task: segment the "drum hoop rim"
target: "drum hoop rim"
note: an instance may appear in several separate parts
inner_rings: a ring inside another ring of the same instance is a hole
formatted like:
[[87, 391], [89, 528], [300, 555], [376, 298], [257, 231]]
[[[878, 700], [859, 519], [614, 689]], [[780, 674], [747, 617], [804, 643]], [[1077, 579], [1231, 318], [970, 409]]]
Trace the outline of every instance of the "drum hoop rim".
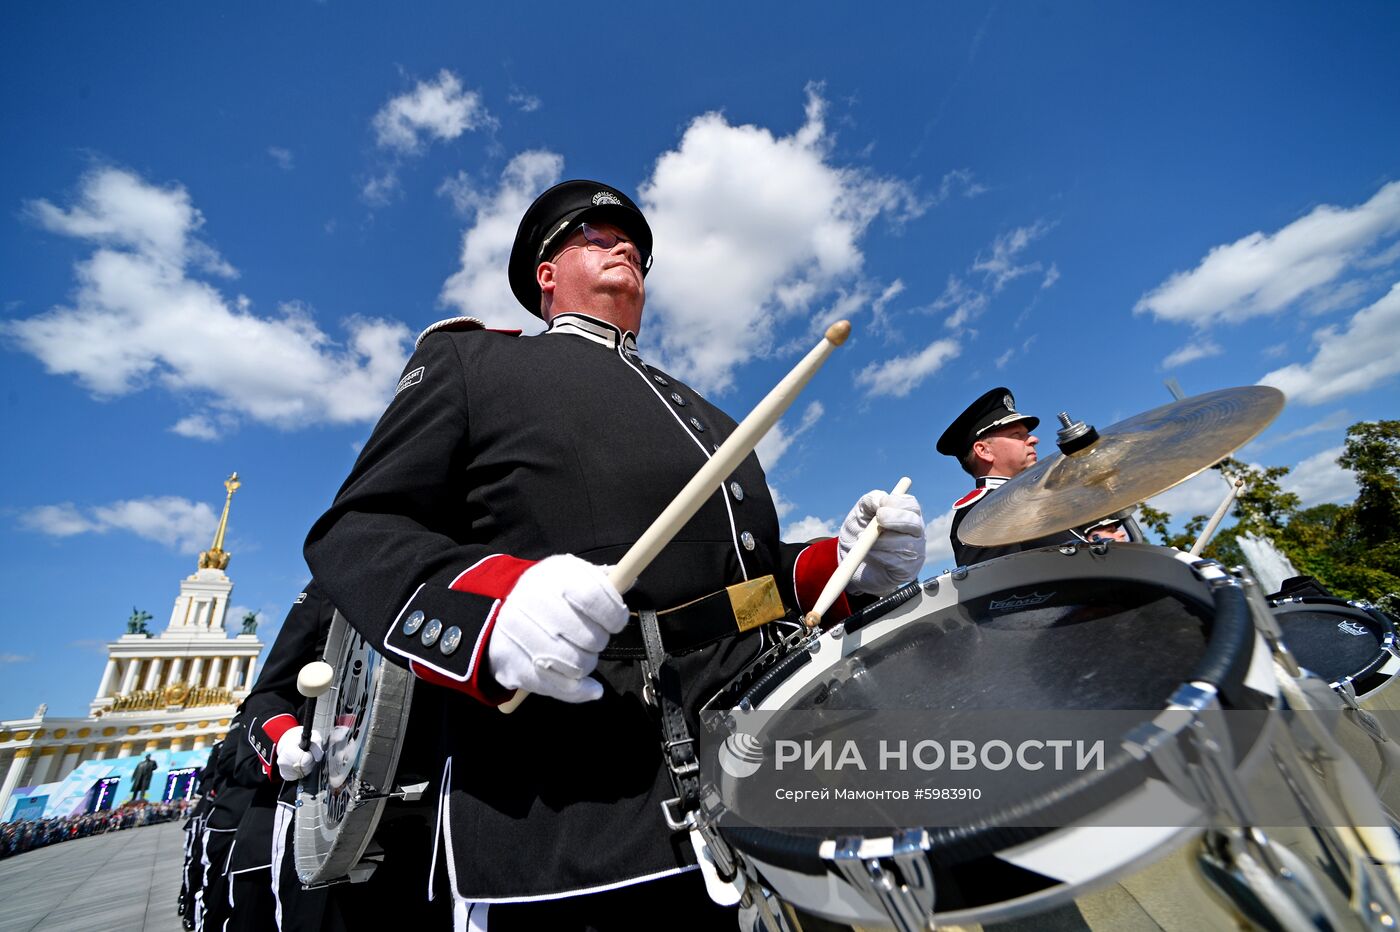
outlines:
[[[332, 883], [347, 877], [350, 870], [361, 861], [372, 840], [387, 799], [384, 795], [360, 797], [361, 786], [355, 786], [334, 841], [327, 846], [323, 855], [307, 852], [317, 859], [313, 869], [303, 875], [300, 839], [314, 828], [300, 829], [293, 825], [293, 862], [300, 880], [307, 885]], [[413, 692], [413, 678], [407, 670], [393, 663], [368, 640], [364, 639], [367, 650], [379, 656], [380, 687], [402, 692], [401, 700], [395, 703], [390, 721], [397, 721], [397, 737], [385, 767], [387, 784], [393, 781], [402, 749], [403, 734], [409, 717]], [[340, 651], [345, 638], [360, 634], [340, 612], [335, 610], [323, 657], [332, 657], [331, 646]], [[321, 792], [305, 792], [306, 779], [297, 783], [297, 814], [308, 812], [311, 803], [321, 800]], [[368, 708], [364, 724], [367, 730], [384, 714], [389, 703], [380, 703], [378, 694]], [[364, 828], [360, 840], [340, 845], [342, 834], [347, 827]], [[350, 776], [355, 783], [363, 784], [357, 769]], [[344, 627], [335, 632], [336, 621]], [[387, 788], [379, 787], [381, 795]]]

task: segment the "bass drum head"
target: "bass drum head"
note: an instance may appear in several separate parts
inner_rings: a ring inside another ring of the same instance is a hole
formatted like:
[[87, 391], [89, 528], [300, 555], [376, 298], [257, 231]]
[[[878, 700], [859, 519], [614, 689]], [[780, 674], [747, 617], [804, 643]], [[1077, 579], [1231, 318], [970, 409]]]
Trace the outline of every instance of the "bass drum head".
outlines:
[[303, 883], [314, 884], [344, 879], [362, 858], [375, 830], [396, 771], [412, 695], [412, 678], [408, 671], [387, 661], [336, 611], [330, 628], [324, 659], [336, 669], [331, 688], [317, 700], [312, 727], [326, 737], [325, 755], [320, 766], [299, 784], [294, 833], [294, 852], [297, 874]]
[[1386, 649], [1394, 644], [1395, 630], [1389, 619], [1378, 612], [1371, 612], [1341, 600], [1319, 597], [1303, 597], [1279, 601], [1271, 607], [1281, 628], [1284, 642], [1299, 664], [1336, 686], [1349, 681], [1359, 697], [1386, 685], [1390, 677], [1379, 673], [1393, 655]]

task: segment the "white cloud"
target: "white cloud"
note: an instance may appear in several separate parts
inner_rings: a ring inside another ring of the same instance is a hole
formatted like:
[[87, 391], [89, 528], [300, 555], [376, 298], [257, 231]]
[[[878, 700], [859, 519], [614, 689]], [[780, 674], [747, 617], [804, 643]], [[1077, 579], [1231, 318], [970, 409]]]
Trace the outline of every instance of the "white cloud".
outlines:
[[1230, 489], [1227, 482], [1217, 470], [1207, 469], [1201, 473], [1147, 501], [1148, 505], [1171, 514], [1175, 524], [1179, 525], [1195, 515], [1212, 515]]
[[385, 206], [392, 202], [401, 192], [401, 185], [395, 168], [390, 167], [381, 174], [370, 178], [363, 186], [361, 190], [361, 195], [364, 201], [372, 206], [379, 207]]
[[123, 531], [159, 543], [183, 553], [196, 553], [208, 546], [212, 539], [218, 520], [210, 505], [173, 496], [164, 496], [122, 501], [81, 509], [72, 503], [36, 507], [22, 514], [21, 523], [29, 529], [54, 537], [68, 537], [86, 533], [105, 534], [115, 531]]
[[1267, 373], [1259, 382], [1282, 390], [1290, 400], [1309, 405], [1321, 404], [1349, 395], [1374, 389], [1400, 373], [1400, 283], [1396, 283], [1389, 292], [1373, 304], [1356, 313], [1343, 329], [1330, 327], [1317, 331], [1312, 338], [1317, 350], [1312, 360], [1303, 364], [1293, 364]]
[[412, 91], [393, 98], [373, 117], [378, 145], [405, 154], [420, 152], [425, 137], [446, 141], [456, 139], [464, 133], [492, 122], [479, 93], [472, 90], [464, 90], [459, 78], [449, 70], [443, 68], [434, 81], [419, 81]]
[[193, 439], [214, 440], [219, 439], [219, 432], [210, 418], [204, 415], [192, 415], [182, 419], [170, 428], [173, 433]]
[[800, 542], [823, 538], [828, 538], [836, 536], [838, 530], [834, 522], [809, 515], [797, 521], [791, 523], [783, 530], [782, 539], [789, 542]]
[[771, 471], [792, 443], [818, 422], [825, 412], [825, 408], [820, 401], [813, 401], [807, 405], [797, 426], [789, 431], [782, 419], [757, 443], [756, 452], [765, 471]]
[[33, 655], [23, 655], [11, 653], [0, 653], [0, 664], [8, 664], [29, 662], [33, 660]]
[[1255, 440], [1251, 446], [1259, 448], [1279, 445], [1321, 432], [1342, 430], [1353, 422], [1353, 416], [1346, 410], [1339, 410], [1319, 420], [1289, 432], [1277, 435], [1268, 434]]
[[510, 94], [507, 99], [508, 103], [518, 108], [521, 112], [530, 113], [537, 111], [543, 105], [541, 100], [538, 96], [518, 91]]
[[926, 555], [923, 576], [935, 575], [940, 568], [950, 566], [955, 563], [952, 550], [950, 536], [953, 514], [951, 510], [930, 520], [925, 526], [926, 542]]
[[1169, 369], [1185, 365], [1198, 360], [1219, 355], [1224, 351], [1216, 342], [1206, 338], [1191, 341], [1175, 350], [1163, 359], [1161, 363], [1161, 369]]
[[439, 196], [447, 198], [453, 205], [455, 212], [464, 217], [470, 217], [482, 203], [482, 198], [471, 178], [466, 171], [458, 171], [455, 175], [447, 177], [441, 183], [436, 192]]
[[940, 183], [938, 191], [933, 198], [934, 203], [941, 203], [956, 193], [967, 199], [974, 198], [987, 191], [988, 187], [977, 182], [970, 169], [957, 169], [945, 173]]
[[778, 328], [792, 319], [808, 319], [824, 296], [841, 288], [848, 294], [878, 294], [884, 286], [862, 286], [864, 257], [858, 243], [875, 218], [884, 214], [899, 223], [924, 209], [906, 183], [833, 163], [821, 89], [808, 86], [804, 125], [786, 137], [754, 125], [731, 125], [720, 112], [707, 113], [692, 120], [675, 149], [660, 156], [638, 195], [655, 235], [656, 264], [648, 279], [647, 342], [669, 367], [704, 392], [721, 392], [731, 386], [735, 370], [750, 360], [774, 352]]
[[1299, 462], [1281, 482], [1282, 489], [1299, 495], [1303, 508], [1325, 503], [1349, 501], [1354, 498], [1358, 490], [1355, 474], [1339, 465], [1337, 461], [1345, 449], [1340, 445], [1311, 456]]
[[941, 339], [934, 342], [917, 353], [869, 365], [855, 375], [855, 384], [863, 388], [867, 397], [889, 396], [905, 397], [928, 377], [936, 372], [948, 361], [959, 355], [961, 343], [952, 339]]
[[982, 272], [994, 292], [1000, 292], [1010, 281], [1027, 274], [1040, 271], [1043, 267], [1040, 262], [1021, 263], [1017, 261], [1020, 254], [1036, 240], [1041, 238], [1052, 226], [1040, 220], [1031, 225], [1015, 229], [999, 236], [992, 242], [990, 255], [979, 255], [972, 265], [972, 271]]
[[1047, 289], [1053, 286], [1059, 279], [1061, 275], [1057, 264], [1052, 262], [1046, 272], [1041, 284], [1041, 289]]
[[258, 317], [245, 297], [229, 299], [212, 285], [192, 275], [200, 270], [226, 276], [234, 272], [214, 251], [194, 237], [204, 220], [182, 186], [158, 187], [121, 168], [101, 168], [84, 177], [77, 205], [65, 211], [43, 200], [29, 205], [30, 213], [48, 229], [91, 242], [96, 250], [74, 267], [78, 285], [70, 302], [33, 317], [0, 325], [0, 331], [41, 361], [51, 374], [69, 375], [98, 397], [115, 397], [157, 385], [183, 398], [203, 401], [209, 410], [184, 418], [174, 429], [187, 436], [199, 436], [221, 420], [247, 418], [287, 429], [318, 423], [350, 423], [371, 420], [380, 414], [402, 367], [411, 333], [401, 322], [359, 318], [348, 320], [348, 344], [341, 349], [318, 328], [308, 308], [295, 302], [280, 305], [276, 316]]
[[537, 333], [544, 325], [519, 305], [510, 289], [507, 273], [508, 258], [520, 220], [527, 208], [540, 193], [560, 180], [563, 167], [563, 157], [545, 150], [532, 150], [515, 155], [503, 171], [499, 187], [490, 195], [476, 194], [464, 201], [463, 205], [475, 212], [475, 223], [463, 233], [460, 267], [443, 285], [439, 300], [465, 314], [483, 319], [492, 327], [515, 328]]
[[1229, 244], [1214, 247], [1194, 270], [1174, 273], [1166, 282], [1144, 295], [1135, 306], [1136, 313], [1151, 313], [1159, 319], [1205, 325], [1216, 320], [1238, 322], [1257, 316], [1275, 313], [1305, 295], [1330, 284], [1350, 268], [1375, 266], [1374, 248], [1400, 230], [1400, 182], [1385, 184], [1368, 202], [1348, 209], [1324, 204], [1272, 234], [1255, 232]]
[[939, 311], [951, 309], [953, 311], [945, 321], [945, 326], [952, 330], [960, 329], [983, 313], [989, 304], [990, 297], [981, 290], [970, 287], [957, 276], [950, 274], [943, 292], [931, 305], [932, 310]]
[[276, 146], [268, 146], [266, 152], [283, 171], [291, 171], [294, 167], [294, 157], [292, 152], [288, 149]]

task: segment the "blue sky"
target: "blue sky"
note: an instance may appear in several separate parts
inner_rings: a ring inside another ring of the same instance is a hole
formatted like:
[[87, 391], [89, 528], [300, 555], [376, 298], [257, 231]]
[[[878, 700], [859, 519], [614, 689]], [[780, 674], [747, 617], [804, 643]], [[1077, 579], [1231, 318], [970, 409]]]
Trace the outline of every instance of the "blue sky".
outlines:
[[[330, 501], [393, 388], [414, 333], [438, 318], [468, 312], [501, 327], [531, 324], [505, 287], [504, 260], [519, 212], [538, 191], [562, 177], [598, 177], [637, 194], [658, 236], [641, 348], [741, 417], [838, 316], [852, 319], [854, 332], [761, 450], [792, 540], [835, 526], [860, 493], [910, 474], [930, 525], [930, 574], [947, 565], [946, 510], [969, 483], [932, 445], [947, 422], [987, 387], [1010, 385], [1022, 408], [1051, 421], [1060, 409], [1104, 427], [1169, 400], [1162, 380], [1175, 376], [1189, 393], [1266, 380], [1291, 397], [1278, 422], [1241, 454], [1252, 463], [1295, 466], [1295, 486], [1309, 503], [1350, 499], [1355, 487], [1333, 461], [1350, 422], [1396, 416], [1400, 335], [1400, 7], [1392, 3], [760, 5], [659, 6], [415, 4], [412, 13], [332, 1], [272, 4], [9, 4], [0, 13], [0, 317], [5, 455], [0, 471], [0, 718], [84, 710], [102, 672], [101, 643], [120, 634], [133, 605], [166, 622], [179, 583], [211, 536], [229, 471], [240, 471], [229, 538], [235, 604], [262, 613], [269, 640], [307, 574], [299, 552], [306, 529]], [[1212, 510], [1221, 493], [1207, 476], [1158, 501], [1182, 517]]]

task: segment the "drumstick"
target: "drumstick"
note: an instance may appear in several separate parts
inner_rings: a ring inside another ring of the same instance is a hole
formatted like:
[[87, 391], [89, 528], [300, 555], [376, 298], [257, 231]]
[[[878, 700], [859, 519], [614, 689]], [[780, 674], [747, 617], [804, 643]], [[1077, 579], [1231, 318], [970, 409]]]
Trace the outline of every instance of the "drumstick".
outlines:
[[[852, 330], [849, 321], [842, 320], [830, 325], [823, 338], [756, 406], [609, 572], [608, 579], [620, 594], [629, 589], [646, 568], [708, 499], [722, 482], [756, 446], [791, 404], [834, 350], [845, 342]], [[513, 712], [529, 693], [518, 691], [512, 698], [498, 707], [503, 713]]]
[[[813, 608], [802, 618], [807, 628], [816, 628], [822, 617], [848, 585], [860, 563], [865, 559], [882, 529], [877, 519], [873, 517], [867, 527], [862, 531], [851, 549], [840, 562], [836, 570], [826, 584]], [[911, 479], [907, 476], [901, 478], [889, 494], [893, 496], [905, 494], [911, 486]]]
[[297, 677], [297, 691], [306, 698], [302, 712], [303, 725], [300, 744], [301, 751], [308, 751], [311, 739], [315, 700], [328, 690], [334, 676], [334, 668], [327, 662], [317, 660], [303, 666]]
[[1229, 491], [1192, 547], [1189, 552], [1193, 556], [1199, 556], [1221, 522], [1230, 506], [1243, 486], [1243, 480], [1231, 478]]

